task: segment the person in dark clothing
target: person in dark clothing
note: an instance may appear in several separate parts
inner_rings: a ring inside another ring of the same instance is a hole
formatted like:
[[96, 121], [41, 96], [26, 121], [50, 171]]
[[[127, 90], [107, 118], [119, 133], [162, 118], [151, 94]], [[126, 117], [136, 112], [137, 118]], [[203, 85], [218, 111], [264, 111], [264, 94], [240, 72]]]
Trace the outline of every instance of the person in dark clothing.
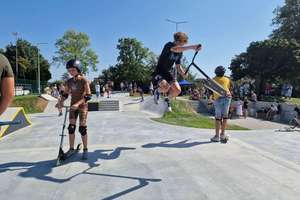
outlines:
[[139, 86], [137, 90], [141, 97], [141, 102], [145, 101], [144, 100], [144, 93], [142, 88], [140, 87]]
[[[188, 41], [188, 36], [184, 33], [178, 32], [174, 34], [174, 41], [166, 43], [159, 58], [158, 63], [155, 70], [153, 74], [153, 81], [155, 89], [154, 96], [154, 100], [157, 105], [160, 93], [165, 93], [169, 96], [165, 100], [168, 105], [168, 110], [171, 111], [169, 99], [178, 96], [181, 92], [181, 88], [176, 79], [177, 71], [183, 76], [185, 76], [185, 71], [181, 65], [181, 59], [184, 51], [191, 50], [199, 51], [201, 49], [201, 45], [197, 45], [185, 46]], [[175, 72], [173, 75], [172, 72], [173, 66], [175, 64]]]
[[249, 105], [248, 98], [246, 97], [244, 98], [243, 107], [243, 115], [245, 119], [247, 118], [248, 114], [248, 103]]

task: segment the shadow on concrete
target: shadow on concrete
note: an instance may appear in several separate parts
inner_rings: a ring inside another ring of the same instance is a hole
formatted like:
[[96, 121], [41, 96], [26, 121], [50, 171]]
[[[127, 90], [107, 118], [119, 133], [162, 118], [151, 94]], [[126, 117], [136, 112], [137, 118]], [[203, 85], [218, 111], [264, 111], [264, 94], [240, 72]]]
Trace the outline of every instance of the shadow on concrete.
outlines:
[[[14, 171], [23, 170], [17, 175], [24, 178], [35, 178], [40, 180], [53, 182], [58, 183], [62, 183], [71, 180], [72, 177], [62, 179], [60, 178], [56, 178], [48, 176], [52, 171], [56, 163], [56, 159], [51, 159], [53, 160], [49, 160], [34, 162], [12, 162], [8, 163], [0, 164], [0, 173], [3, 173], [7, 171]], [[79, 160], [86, 163], [91, 167], [99, 166], [96, 162], [100, 159], [105, 160], [112, 160], [117, 159], [120, 155], [122, 151], [129, 150], [135, 150], [135, 148], [121, 147], [117, 147], [116, 149], [110, 150], [96, 150], [93, 152], [89, 152], [89, 159], [85, 161], [80, 160], [80, 156], [78, 155], [71, 158], [65, 161], [63, 165], [73, 162], [77, 162]], [[109, 151], [113, 151], [109, 153], [104, 153]]]
[[[89, 156], [88, 160], [84, 161], [80, 160], [79, 162], [83, 162], [88, 164], [89, 168], [79, 173], [73, 175], [67, 178], [57, 178], [49, 176], [55, 166], [56, 159], [42, 161], [36, 162], [15, 162], [0, 164], [0, 174], [9, 171], [14, 171], [23, 170], [17, 175], [24, 178], [33, 178], [38, 179], [44, 181], [48, 181], [60, 184], [71, 180], [76, 177], [82, 175], [89, 175], [107, 177], [123, 179], [135, 180], [139, 183], [129, 188], [107, 197], [101, 199], [106, 200], [113, 200], [147, 186], [148, 185], [153, 182], [160, 182], [162, 179], [155, 179], [138, 177], [134, 177], [100, 173], [90, 172], [88, 171], [101, 165], [96, 162], [99, 160], [112, 160], [116, 159], [120, 157], [122, 151], [131, 150], [135, 150], [135, 148], [125, 147], [117, 147], [116, 149], [102, 150], [96, 150], [93, 152], [89, 152]], [[79, 154], [69, 159], [64, 165], [69, 163], [78, 161], [80, 158]]]
[[43, 115], [37, 116], [39, 115], [35, 116], [31, 116], [31, 118], [63, 118], [61, 117], [63, 116], [59, 117], [58, 114], [54, 114], [52, 115]]
[[169, 143], [173, 141], [174, 140], [166, 140], [168, 141], [164, 141], [157, 143], [150, 143], [143, 145], [142, 144], [142, 148], [155, 148], [159, 147], [164, 148], [190, 148], [199, 145], [207, 144], [212, 143], [211, 141], [197, 142], [187, 142], [190, 140], [185, 140], [175, 143]]
[[[157, 182], [161, 182], [163, 180], [161, 179], [154, 179], [138, 177], [123, 176], [119, 175], [107, 174], [91, 172], [89, 172], [93, 167], [90, 167], [82, 172], [77, 174], [71, 177], [73, 178], [80, 175], [89, 175], [96, 176], [109, 177], [123, 179], [135, 180], [138, 181], [138, 184], [133, 186], [129, 188], [112, 195], [108, 197], [102, 198], [102, 200], [111, 200], [119, 198], [127, 194], [135, 191], [144, 187], [145, 187], [151, 183]], [[93, 166], [96, 167], [99, 165], [95, 165], [97, 166]]]

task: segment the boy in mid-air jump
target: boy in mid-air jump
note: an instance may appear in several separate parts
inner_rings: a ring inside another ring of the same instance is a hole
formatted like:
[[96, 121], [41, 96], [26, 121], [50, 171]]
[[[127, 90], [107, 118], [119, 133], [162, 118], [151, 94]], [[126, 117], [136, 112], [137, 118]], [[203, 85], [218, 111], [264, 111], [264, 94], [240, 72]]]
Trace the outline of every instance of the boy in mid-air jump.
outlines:
[[177, 70], [182, 76], [185, 76], [185, 71], [181, 65], [181, 59], [184, 51], [189, 50], [193, 50], [198, 51], [201, 49], [201, 45], [195, 45], [185, 46], [188, 41], [188, 36], [184, 33], [178, 32], [174, 34], [174, 42], [169, 42], [165, 45], [159, 58], [157, 66], [153, 75], [153, 82], [156, 89], [154, 93], [154, 100], [157, 105], [158, 103], [160, 93], [165, 93], [168, 95], [165, 100], [168, 106], [168, 111], [172, 111], [170, 104], [170, 99], [178, 96], [181, 92], [181, 88], [179, 84], [176, 79], [176, 74], [172, 74], [172, 70], [174, 63]]

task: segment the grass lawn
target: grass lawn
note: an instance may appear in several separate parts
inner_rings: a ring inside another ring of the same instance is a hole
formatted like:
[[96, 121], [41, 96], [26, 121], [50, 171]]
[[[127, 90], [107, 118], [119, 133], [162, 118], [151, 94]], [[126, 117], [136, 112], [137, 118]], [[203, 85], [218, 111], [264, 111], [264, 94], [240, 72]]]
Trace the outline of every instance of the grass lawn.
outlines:
[[[174, 125], [189, 127], [197, 128], [214, 129], [215, 127], [215, 121], [212, 119], [206, 116], [204, 116], [195, 112], [190, 106], [187, 102], [177, 100], [171, 102], [171, 104], [173, 112], [167, 112], [160, 118], [158, 118], [152, 119], [158, 122]], [[242, 127], [234, 125], [229, 125], [226, 129], [233, 130], [249, 130], [249, 129]]]
[[300, 98], [296, 98], [286, 99], [282, 97], [276, 96], [267, 96], [262, 100], [270, 102], [278, 102], [282, 103], [293, 104], [300, 105]]
[[36, 95], [28, 95], [24, 96], [18, 96], [14, 97], [14, 99], [11, 105], [11, 107], [23, 107], [25, 111], [27, 114], [34, 113], [38, 113], [43, 112], [47, 105], [47, 101], [41, 98]]
[[293, 104], [300, 105], [300, 98], [291, 98], [290, 100], [288, 99], [284, 99], [285, 101], [286, 102], [290, 104]]

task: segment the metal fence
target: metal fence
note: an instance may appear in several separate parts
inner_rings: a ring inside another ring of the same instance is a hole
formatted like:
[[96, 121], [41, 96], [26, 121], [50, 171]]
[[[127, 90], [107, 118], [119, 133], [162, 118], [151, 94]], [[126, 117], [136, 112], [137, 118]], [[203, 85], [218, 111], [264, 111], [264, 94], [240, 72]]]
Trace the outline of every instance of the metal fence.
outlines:
[[[37, 94], [38, 92], [38, 82], [37, 80], [19, 79], [15, 85], [16, 95], [22, 95], [33, 94]], [[48, 83], [46, 81], [42, 81], [40, 82], [41, 88], [41, 92], [42, 94], [44, 90]]]

